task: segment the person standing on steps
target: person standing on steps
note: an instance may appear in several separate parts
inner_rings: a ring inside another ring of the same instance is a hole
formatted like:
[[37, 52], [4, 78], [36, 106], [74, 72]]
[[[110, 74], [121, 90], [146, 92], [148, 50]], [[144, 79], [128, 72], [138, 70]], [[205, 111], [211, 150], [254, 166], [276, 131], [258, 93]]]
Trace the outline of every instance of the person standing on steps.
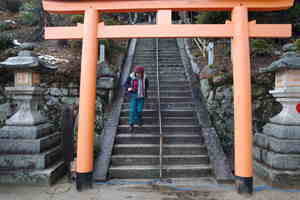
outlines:
[[128, 122], [130, 126], [130, 132], [133, 132], [134, 126], [136, 124], [140, 126], [143, 124], [142, 117], [143, 108], [144, 104], [144, 100], [147, 96], [147, 90], [149, 86], [149, 82], [144, 72], [144, 67], [140, 66], [135, 66], [134, 70], [127, 79], [126, 84], [125, 82], [125, 87], [130, 97], [130, 105], [129, 120]]

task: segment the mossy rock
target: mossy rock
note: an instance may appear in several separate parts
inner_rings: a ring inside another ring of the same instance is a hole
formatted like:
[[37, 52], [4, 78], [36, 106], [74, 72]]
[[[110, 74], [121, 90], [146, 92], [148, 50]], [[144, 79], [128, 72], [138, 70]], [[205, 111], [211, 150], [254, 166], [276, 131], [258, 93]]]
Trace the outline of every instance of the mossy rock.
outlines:
[[296, 51], [300, 52], [300, 39], [297, 39], [295, 42]]

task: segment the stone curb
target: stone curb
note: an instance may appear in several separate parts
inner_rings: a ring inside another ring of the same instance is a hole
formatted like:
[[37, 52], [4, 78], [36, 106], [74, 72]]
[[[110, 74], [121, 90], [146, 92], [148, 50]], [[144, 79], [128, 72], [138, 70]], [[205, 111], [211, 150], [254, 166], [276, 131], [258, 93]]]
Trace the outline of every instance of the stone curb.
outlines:
[[208, 112], [205, 104], [205, 100], [202, 94], [199, 84], [199, 80], [195, 74], [199, 73], [199, 68], [195, 62], [189, 50], [190, 49], [185, 39], [177, 39], [177, 43], [179, 47], [181, 56], [185, 67], [187, 76], [190, 80], [192, 91], [193, 100], [195, 104], [195, 108], [197, 115], [198, 120], [200, 124], [202, 130], [202, 134], [207, 148], [209, 157], [213, 167], [215, 177], [218, 183], [231, 183], [234, 181], [234, 177], [231, 171], [230, 165], [228, 160], [222, 148], [214, 127], [212, 127], [212, 124], [208, 116]]

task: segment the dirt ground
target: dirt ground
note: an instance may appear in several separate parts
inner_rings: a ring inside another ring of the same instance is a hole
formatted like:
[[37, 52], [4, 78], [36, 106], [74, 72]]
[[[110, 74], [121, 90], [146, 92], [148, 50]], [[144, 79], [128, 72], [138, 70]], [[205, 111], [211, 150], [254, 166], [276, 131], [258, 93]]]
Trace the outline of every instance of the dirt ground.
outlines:
[[255, 178], [254, 191], [255, 189], [253, 196], [247, 197], [237, 194], [233, 185], [217, 185], [214, 181], [206, 180], [200, 180], [196, 179], [191, 181], [173, 181], [173, 183], [151, 183], [142, 180], [132, 181], [123, 181], [113, 180], [103, 184], [94, 184], [93, 189], [77, 192], [74, 184], [70, 184], [65, 178], [56, 184], [50, 187], [17, 186], [7, 185], [0, 185], [0, 200], [242, 200], [246, 199], [257, 200], [300, 200], [300, 190], [281, 190], [269, 187], [259, 179]]

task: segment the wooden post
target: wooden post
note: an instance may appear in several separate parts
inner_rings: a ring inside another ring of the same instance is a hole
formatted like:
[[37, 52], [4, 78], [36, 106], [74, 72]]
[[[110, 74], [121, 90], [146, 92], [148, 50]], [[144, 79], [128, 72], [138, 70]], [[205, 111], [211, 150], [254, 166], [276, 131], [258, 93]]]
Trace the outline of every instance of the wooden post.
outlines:
[[83, 33], [82, 61], [81, 66], [80, 98], [79, 107], [79, 118], [77, 156], [77, 169], [76, 167], [77, 177], [76, 182], [78, 190], [81, 190], [82, 186], [86, 184], [91, 187], [92, 183], [93, 159], [94, 131], [95, 116], [96, 102], [96, 67], [97, 63], [98, 51], [97, 27], [99, 20], [99, 13], [94, 8], [89, 8], [85, 10]]
[[234, 96], [234, 115], [235, 121], [234, 125], [235, 129], [235, 142], [235, 172], [237, 189], [239, 193], [252, 194], [253, 190], [252, 143], [252, 112], [251, 89], [251, 77], [250, 58], [249, 35], [248, 10], [245, 6], [239, 6], [234, 8], [232, 13], [233, 35], [233, 44], [232, 46], [234, 55], [232, 55], [233, 63]]

